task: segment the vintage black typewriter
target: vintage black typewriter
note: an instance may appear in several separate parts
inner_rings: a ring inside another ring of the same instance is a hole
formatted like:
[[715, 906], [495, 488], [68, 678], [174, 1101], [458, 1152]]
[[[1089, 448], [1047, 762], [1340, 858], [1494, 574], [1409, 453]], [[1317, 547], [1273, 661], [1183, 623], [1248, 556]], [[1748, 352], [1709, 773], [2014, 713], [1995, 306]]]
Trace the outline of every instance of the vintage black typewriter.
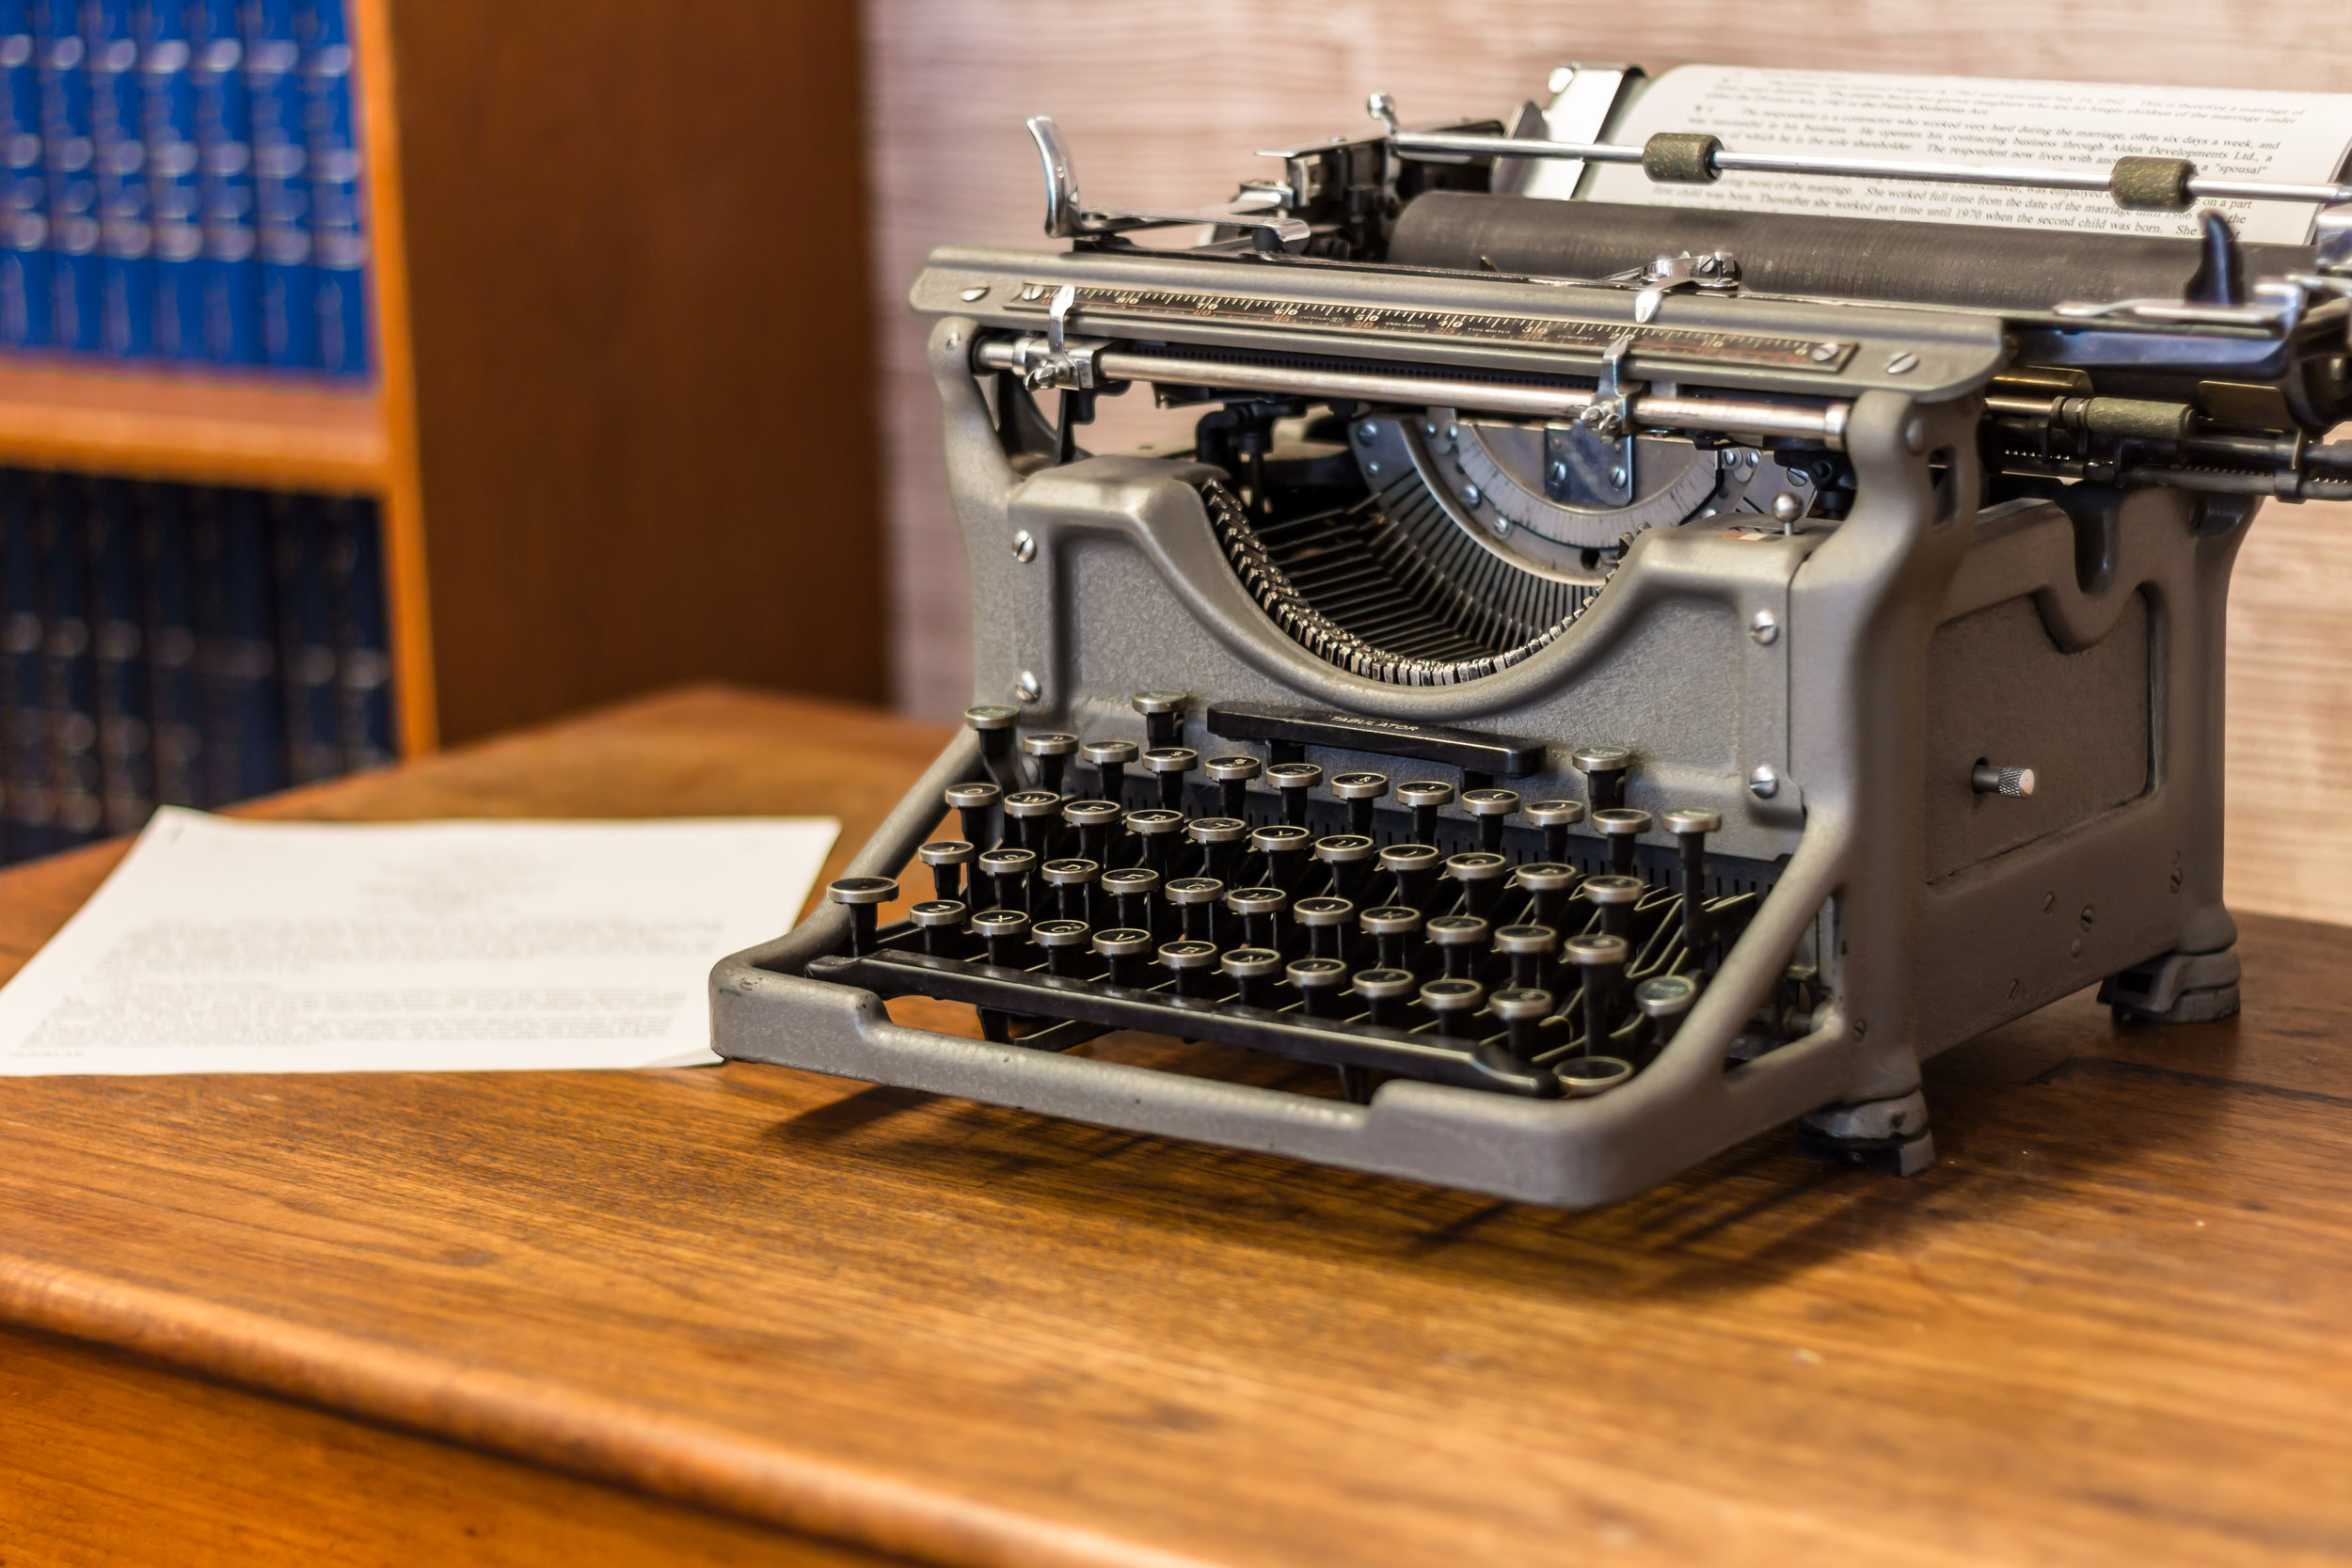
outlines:
[[[714, 1041], [721, 1053], [1562, 1205], [1623, 1197], [1764, 1129], [1794, 1121], [1820, 1151], [1912, 1173], [1931, 1160], [1920, 1062], [2085, 986], [2135, 1018], [2209, 1021], [2236, 1010], [2239, 972], [2222, 892], [2222, 641], [2231, 561], [2262, 498], [2352, 497], [2352, 446], [2324, 440], [2346, 411], [2352, 220], [2340, 145], [2314, 180], [2129, 150], [2098, 166], [1758, 150], [1701, 123], [1636, 133], [1638, 71], [1563, 69], [1550, 110], [1409, 132], [1377, 96], [1371, 132], [1279, 152], [1280, 171], [1219, 208], [1164, 210], [1088, 205], [1051, 121], [1037, 119], [1054, 253], [942, 247], [917, 280], [972, 578], [977, 698], [968, 724], [799, 929], [715, 971]], [[1313, 1084], [1267, 1086], [1068, 1051], [1112, 1031], [1145, 1031], [1317, 1065]], [[1090, 456], [1082, 439], [1102, 398], [1199, 410], [1189, 451]], [[1918, 204], [1940, 219], [1707, 203], [1757, 173]], [[984, 1039], [894, 1023], [883, 1003], [911, 995], [971, 1006]], [[1191, 227], [1199, 244], [1151, 248], [1136, 236]]]

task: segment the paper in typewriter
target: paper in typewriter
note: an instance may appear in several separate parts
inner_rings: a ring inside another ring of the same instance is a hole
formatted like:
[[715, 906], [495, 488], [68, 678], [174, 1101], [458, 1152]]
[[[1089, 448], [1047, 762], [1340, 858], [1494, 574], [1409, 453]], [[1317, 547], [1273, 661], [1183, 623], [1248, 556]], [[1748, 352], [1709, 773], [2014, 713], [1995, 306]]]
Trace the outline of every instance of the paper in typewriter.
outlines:
[[[1611, 130], [1611, 141], [1638, 144], [1659, 131], [1712, 133], [1729, 149], [1992, 165], [2033, 165], [2103, 168], [2126, 154], [2185, 157], [2210, 176], [2301, 182], [2332, 181], [2352, 153], [2352, 95], [1692, 66], [1677, 68], [1652, 82]], [[1652, 183], [1636, 165], [1597, 166], [1583, 194], [1599, 201], [2194, 236], [2198, 215], [2122, 211], [2106, 195], [1733, 172], [1708, 186]], [[2312, 203], [2213, 202], [2249, 243], [2306, 243], [2317, 211]]]
[[787, 929], [818, 874], [837, 831], [833, 819], [711, 819], [622, 822], [470, 821], [384, 824], [255, 822], [164, 808], [105, 885], [0, 993], [0, 1074], [52, 1074], [617, 1068], [710, 1063], [707, 975], [717, 959]]

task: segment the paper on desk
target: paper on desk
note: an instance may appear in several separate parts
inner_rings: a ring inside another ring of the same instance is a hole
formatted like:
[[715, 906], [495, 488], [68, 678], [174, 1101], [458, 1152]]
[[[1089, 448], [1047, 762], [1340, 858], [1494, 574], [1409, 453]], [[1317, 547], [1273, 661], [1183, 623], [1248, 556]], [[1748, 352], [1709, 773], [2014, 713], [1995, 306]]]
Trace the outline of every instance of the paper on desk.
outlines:
[[165, 807], [90, 902], [0, 992], [0, 1074], [617, 1068], [715, 1062], [708, 1049], [707, 973], [719, 958], [781, 933], [794, 919], [838, 831], [832, 818], [751, 818], [596, 822], [480, 820], [380, 824], [255, 822]]
[[[2124, 154], [2185, 157], [2210, 176], [2296, 182], [2331, 182], [2352, 152], [2352, 95], [2182, 86], [2147, 87], [1685, 65], [1649, 83], [1610, 139], [1631, 145], [1660, 131], [1706, 132], [1740, 152], [1811, 151], [1853, 157], [1961, 164], [2106, 168]], [[1637, 165], [1597, 166], [1585, 194], [1604, 201], [2190, 236], [2200, 233], [2198, 214], [2123, 211], [2106, 195], [1814, 176], [1731, 173], [1709, 184], [1652, 183]], [[2312, 204], [2232, 200], [2200, 204], [2227, 215], [2247, 242], [2305, 244], [2317, 210]]]

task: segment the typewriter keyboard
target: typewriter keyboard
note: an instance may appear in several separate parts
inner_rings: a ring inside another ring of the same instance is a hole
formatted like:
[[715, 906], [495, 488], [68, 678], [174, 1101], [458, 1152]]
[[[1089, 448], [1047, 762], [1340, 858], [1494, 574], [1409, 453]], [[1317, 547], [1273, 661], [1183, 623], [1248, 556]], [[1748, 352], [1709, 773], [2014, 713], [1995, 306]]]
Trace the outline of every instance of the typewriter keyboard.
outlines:
[[[1334, 735], [1334, 721], [1210, 706], [1206, 752], [1182, 745], [1183, 694], [1145, 692], [1134, 699], [1148, 729], [1144, 743], [1018, 729], [1016, 708], [975, 707], [986, 774], [946, 790], [958, 835], [926, 844], [899, 878], [847, 878], [827, 890], [851, 919], [844, 948], [810, 963], [808, 974], [893, 997], [922, 995], [973, 1006], [988, 1039], [1055, 1051], [1123, 1028], [1248, 1048], [1336, 1069], [1340, 1093], [1360, 1101], [1391, 1075], [1536, 1098], [1601, 1094], [1632, 1078], [1666, 1043], [1776, 875], [1777, 865], [1708, 853], [1720, 817], [1700, 808], [1652, 815], [1625, 804], [1630, 753], [1604, 744], [1577, 751], [1583, 799], [1527, 799], [1508, 780], [1540, 767], [1540, 748], [1459, 733], [1383, 772], [1342, 766], [1334, 749], [1361, 760], [1371, 730]], [[1815, 1003], [1809, 970], [1795, 965], [1733, 1052], [1752, 1056], [1803, 1032]], [[880, 911], [901, 899], [901, 879], [920, 900], [886, 926]]]

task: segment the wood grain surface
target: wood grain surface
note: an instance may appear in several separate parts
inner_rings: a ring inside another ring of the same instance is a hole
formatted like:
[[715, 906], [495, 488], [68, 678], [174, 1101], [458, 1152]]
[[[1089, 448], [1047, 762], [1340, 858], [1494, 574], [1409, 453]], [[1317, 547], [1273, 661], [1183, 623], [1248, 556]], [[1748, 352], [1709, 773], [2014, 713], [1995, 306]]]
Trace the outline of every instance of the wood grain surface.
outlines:
[[[1657, 71], [1686, 62], [2352, 91], [2352, 40], [2338, 0], [1999, 0], [1937, 7], [1919, 0], [1781, 0], [1767, 8], [1718, 0], [1661, 0], [1627, 8], [1497, 0], [1136, 0], [1109, 7], [1078, 0], [893, 0], [867, 7], [868, 123], [875, 184], [876, 291], [885, 360], [883, 393], [898, 696], [909, 711], [946, 716], [971, 701], [962, 549], [946, 499], [935, 400], [903, 293], [931, 245], [953, 242], [1042, 247], [1041, 178], [1022, 117], [1055, 114], [1073, 150], [1082, 188], [1093, 200], [1199, 204], [1228, 198], [1238, 180], [1273, 171], [1254, 150], [1365, 128], [1364, 97], [1375, 87], [1395, 92], [1408, 122], [1499, 113], [1541, 91], [1549, 68], [1565, 60], [1634, 60]], [[2352, 831], [2305, 832], [2304, 822], [2352, 823], [2352, 504], [2271, 504], [2257, 524], [2239, 565], [2229, 654], [2233, 782], [2229, 897], [2237, 908], [2352, 922]], [[1109, 399], [1089, 443], [1104, 451], [1166, 429], [1140, 398]]]
[[[937, 1563], [2318, 1563], [2352, 1560], [2352, 931], [2261, 917], [2246, 922], [2247, 1013], [2221, 1025], [2122, 1028], [2080, 996], [1938, 1059], [1929, 1075], [1941, 1162], [1910, 1182], [1809, 1164], [1767, 1136], [1633, 1202], [1577, 1215], [761, 1067], [599, 1073], [32, 1079], [0, 1083], [0, 1321], [694, 1507]], [[282, 801], [274, 811], [335, 816], [836, 810], [852, 843], [929, 752], [923, 725], [702, 690]], [[0, 877], [8, 946], [20, 953], [97, 880], [96, 852]]]
[[11, 1568], [107, 1568], [126, 1564], [168, 1564], [172, 1568], [259, 1568], [280, 1563], [360, 1568], [406, 1568], [424, 1562], [514, 1568], [705, 1568], [755, 1564], [783, 1568], [873, 1568], [884, 1560], [717, 1514], [173, 1372], [127, 1355], [56, 1337], [0, 1330], [0, 1559]]

